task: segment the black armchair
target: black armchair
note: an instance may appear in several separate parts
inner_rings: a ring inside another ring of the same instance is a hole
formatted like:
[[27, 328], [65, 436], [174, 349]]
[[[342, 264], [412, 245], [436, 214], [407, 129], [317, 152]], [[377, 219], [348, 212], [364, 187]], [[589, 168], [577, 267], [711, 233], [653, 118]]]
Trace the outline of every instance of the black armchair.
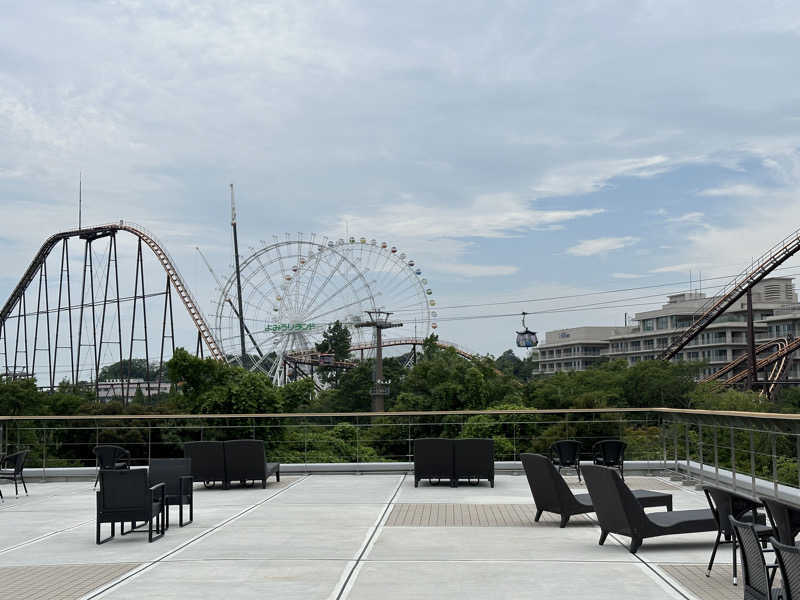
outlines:
[[783, 585], [783, 600], [800, 600], [800, 548], [792, 544], [787, 545], [779, 542], [773, 537], [770, 539], [775, 551]]
[[744, 589], [744, 600], [777, 600], [781, 598], [780, 589], [772, 589], [771, 587], [777, 565], [766, 565], [760, 541], [760, 537], [753, 523], [739, 521], [729, 516], [731, 528], [734, 532], [742, 552]]
[[130, 452], [124, 448], [113, 445], [99, 445], [94, 448], [93, 452], [96, 458], [98, 473], [94, 484], [96, 488], [102, 470], [121, 470], [130, 468], [131, 456]]
[[[24, 466], [28, 451], [24, 450], [4, 457], [0, 463], [0, 479], [9, 480], [13, 481], [15, 486], [15, 494], [18, 498], [18, 481], [22, 483], [26, 495], [28, 495], [27, 488], [24, 480], [23, 473]], [[0, 492], [0, 501], [3, 498], [1, 490]]]
[[773, 533], [772, 528], [766, 525], [766, 518], [757, 512], [759, 503], [729, 491], [711, 486], [704, 486], [703, 489], [717, 525], [718, 531], [708, 566], [706, 576], [709, 577], [712, 569], [718, 547], [724, 543], [730, 543], [732, 547], [732, 584], [737, 585], [737, 538], [734, 533], [730, 518], [744, 522], [749, 521], [753, 524], [758, 535], [764, 543]]
[[800, 507], [788, 504], [772, 498], [762, 497], [758, 499], [764, 506], [770, 522], [779, 542], [788, 545], [794, 545], [796, 536], [800, 533]]
[[616, 467], [619, 471], [622, 478], [624, 481], [624, 455], [627, 444], [619, 440], [608, 439], [596, 442], [593, 446], [592, 450], [593, 456], [593, 464], [609, 467]]
[[447, 479], [453, 488], [456, 484], [453, 465], [454, 457], [454, 447], [453, 440], [444, 438], [421, 438], [414, 440], [414, 484], [417, 488], [421, 479], [438, 480]]
[[576, 469], [579, 481], [581, 481], [580, 460], [580, 453], [581, 443], [576, 440], [559, 440], [552, 444], [550, 448], [552, 463], [556, 465], [560, 474], [562, 468], [570, 467]]
[[[147, 470], [142, 469], [133, 470], [101, 470], [99, 476], [100, 488], [96, 493], [97, 516], [96, 525], [96, 544], [101, 544], [111, 540], [115, 534], [115, 523], [120, 522], [120, 534], [125, 536], [124, 522], [131, 522], [131, 533], [137, 530], [136, 522], [143, 521], [148, 523], [148, 540], [151, 542], [163, 536], [165, 529], [166, 487], [163, 482], [149, 487]], [[111, 536], [101, 540], [101, 523], [111, 523]], [[156, 531], [159, 535], [153, 537], [153, 522], [154, 518], [156, 522]]]
[[[165, 510], [166, 514], [165, 529], [169, 529], [169, 507], [175, 505], [179, 506], [179, 526], [181, 527], [193, 521], [193, 478], [191, 474], [191, 459], [183, 458], [168, 458], [166, 459], [151, 459], [149, 470], [149, 481], [151, 486], [161, 483], [165, 485]], [[184, 504], [189, 506], [189, 521], [184, 521]]]

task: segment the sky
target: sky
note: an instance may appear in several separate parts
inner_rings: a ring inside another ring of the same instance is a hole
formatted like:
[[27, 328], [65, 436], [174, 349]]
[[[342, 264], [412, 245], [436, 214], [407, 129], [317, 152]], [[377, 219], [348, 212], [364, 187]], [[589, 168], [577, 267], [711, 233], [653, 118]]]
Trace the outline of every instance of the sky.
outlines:
[[[15, 3], [0, 18], [0, 244], [0, 296], [6, 298], [47, 234], [76, 226], [79, 173], [83, 179], [83, 224], [127, 220], [144, 224], [165, 244], [208, 313], [215, 285], [194, 248], [199, 245], [219, 274], [228, 274], [232, 256], [228, 184], [236, 185], [243, 253], [278, 234], [304, 232], [339, 238], [347, 232], [396, 244], [423, 268], [440, 308], [439, 334], [476, 352], [498, 354], [513, 345], [521, 310], [531, 312], [526, 324], [539, 332], [578, 325], [622, 325], [627, 313], [659, 307], [667, 293], [682, 291], [701, 273], [709, 292], [800, 226], [800, 4], [789, 2], [594, 1], [590, 2], [208, 2], [64, 1]], [[612, 298], [629, 300], [604, 309], [579, 306]], [[663, 287], [601, 295], [595, 292], [659, 285]], [[793, 261], [783, 273], [800, 273], [800, 262]]]

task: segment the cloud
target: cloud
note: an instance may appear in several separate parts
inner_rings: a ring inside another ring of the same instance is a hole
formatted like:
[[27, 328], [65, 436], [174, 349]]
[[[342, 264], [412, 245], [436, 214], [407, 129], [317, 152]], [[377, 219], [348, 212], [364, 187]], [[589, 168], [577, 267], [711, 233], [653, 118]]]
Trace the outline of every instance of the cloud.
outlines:
[[695, 211], [686, 213], [680, 216], [667, 219], [667, 221], [671, 222], [682, 223], [697, 223], [701, 221], [704, 216], [704, 213]]
[[621, 272], [612, 273], [612, 277], [618, 279], [636, 279], [644, 277], [644, 275], [638, 274], [629, 273]]
[[467, 238], [471, 237], [488, 238], [501, 238], [534, 230], [552, 228], [567, 222], [600, 214], [606, 211], [602, 208], [572, 209], [543, 209], [533, 208], [530, 203], [511, 193], [481, 195], [467, 205], [455, 207], [441, 206], [416, 202], [404, 202], [386, 205], [368, 214], [343, 214], [335, 227], [342, 231], [346, 226], [355, 231], [381, 231], [387, 237], [428, 237]]
[[567, 249], [566, 253], [576, 256], [591, 256], [605, 253], [627, 247], [637, 243], [639, 238], [631, 236], [626, 236], [622, 237], [608, 237], [585, 240], [580, 241], [578, 244]]
[[548, 197], [587, 194], [601, 189], [613, 178], [623, 176], [644, 178], [653, 176], [667, 171], [670, 167], [670, 160], [665, 156], [658, 155], [649, 157], [614, 160], [602, 160], [581, 162], [555, 169], [543, 175], [532, 187], [533, 191], [540, 197]]
[[426, 261], [426, 268], [431, 271], [456, 275], [470, 278], [475, 277], [487, 277], [508, 276], [516, 274], [519, 270], [519, 267], [511, 265], [480, 265], [464, 263], [445, 263], [434, 261]]
[[709, 266], [711, 264], [707, 262], [698, 262], [694, 263], [686, 263], [664, 266], [647, 271], [654, 274], [666, 273], [685, 273], [691, 270], [696, 270], [701, 267]]
[[766, 194], [766, 189], [754, 185], [746, 184], [732, 184], [703, 190], [697, 194], [701, 196], [714, 197], [740, 197], [747, 198], [760, 197]]

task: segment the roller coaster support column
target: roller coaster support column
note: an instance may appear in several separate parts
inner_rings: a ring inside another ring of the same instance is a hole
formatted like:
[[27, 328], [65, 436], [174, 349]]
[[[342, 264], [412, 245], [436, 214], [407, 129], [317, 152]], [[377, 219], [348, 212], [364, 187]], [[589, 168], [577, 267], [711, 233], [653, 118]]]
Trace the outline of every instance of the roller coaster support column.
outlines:
[[752, 389], [757, 383], [757, 366], [754, 335], [753, 318], [752, 293], [748, 288], [746, 295], [747, 317], [747, 338], [749, 361], [749, 366], [750, 374], [748, 377], [748, 389]]

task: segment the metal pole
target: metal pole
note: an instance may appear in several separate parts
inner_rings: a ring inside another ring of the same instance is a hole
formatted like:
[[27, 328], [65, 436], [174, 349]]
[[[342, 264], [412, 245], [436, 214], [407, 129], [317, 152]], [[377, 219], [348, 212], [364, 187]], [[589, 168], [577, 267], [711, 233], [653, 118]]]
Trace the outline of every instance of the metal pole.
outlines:
[[233, 232], [234, 252], [237, 289], [237, 300], [239, 311], [239, 323], [241, 351], [241, 365], [246, 368], [245, 361], [246, 352], [245, 343], [244, 320], [240, 268], [240, 263], [238, 247], [237, 222], [235, 206], [234, 187], [232, 183], [230, 184], [231, 200], [231, 209], [232, 213], [231, 222]]
[[714, 450], [714, 458], [715, 480], [719, 483], [719, 472], [718, 449], [718, 429], [715, 425], [713, 430]]
[[750, 456], [751, 478], [751, 482], [752, 492], [755, 497], [756, 493], [756, 485], [755, 466], [754, 443], [754, 433], [751, 429], [749, 433], [750, 443]]
[[747, 316], [747, 337], [750, 374], [748, 377], [748, 389], [752, 389], [757, 382], [757, 369], [755, 345], [753, 321], [753, 317], [752, 294], [751, 289], [748, 289], [746, 294]]
[[735, 439], [734, 430], [732, 426], [729, 427], [730, 433], [731, 462], [732, 480], [732, 486], [735, 491], [737, 487], [736, 460], [735, 447]]
[[774, 433], [771, 434], [772, 469], [773, 473], [773, 482], [774, 494], [776, 498], [778, 495], [778, 480], [777, 469], [776, 446], [776, 437]]
[[703, 484], [704, 470], [703, 438], [703, 427], [700, 422], [698, 425], [698, 448], [700, 476], [700, 481], [701, 485]]
[[376, 352], [375, 375], [375, 392], [372, 398], [372, 412], [384, 412], [384, 405], [383, 380], [382, 345], [382, 328], [378, 325], [376, 328]]

